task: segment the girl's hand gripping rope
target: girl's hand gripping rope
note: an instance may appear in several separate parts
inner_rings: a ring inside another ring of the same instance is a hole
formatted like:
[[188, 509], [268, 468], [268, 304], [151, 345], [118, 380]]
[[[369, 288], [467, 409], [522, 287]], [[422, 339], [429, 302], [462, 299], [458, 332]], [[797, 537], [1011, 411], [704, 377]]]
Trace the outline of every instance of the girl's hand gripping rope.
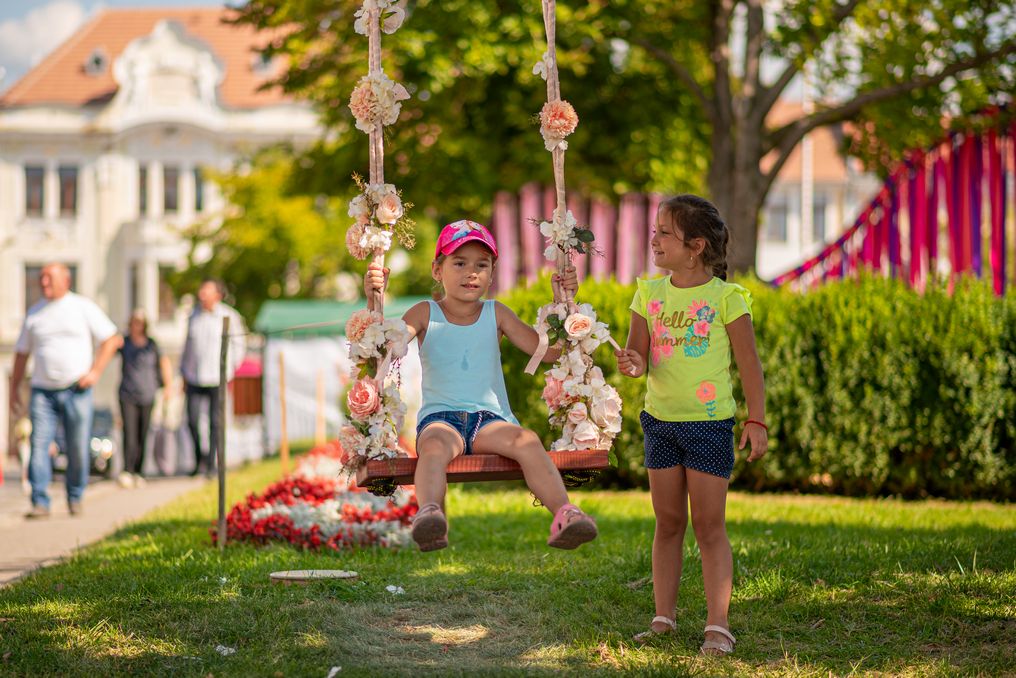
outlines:
[[617, 358], [619, 372], [630, 377], [639, 377], [645, 372], [645, 365], [641, 355], [636, 351], [632, 349], [619, 349], [614, 352]]
[[564, 274], [554, 273], [551, 279], [554, 301], [557, 303], [567, 300], [573, 300], [577, 292], [578, 286], [577, 273], [575, 267], [570, 264], [564, 269]]
[[373, 311], [373, 300], [375, 292], [379, 291], [383, 295], [387, 286], [390, 269], [386, 267], [383, 269], [379, 266], [373, 263], [369, 265], [364, 277], [364, 290], [368, 303], [368, 308]]

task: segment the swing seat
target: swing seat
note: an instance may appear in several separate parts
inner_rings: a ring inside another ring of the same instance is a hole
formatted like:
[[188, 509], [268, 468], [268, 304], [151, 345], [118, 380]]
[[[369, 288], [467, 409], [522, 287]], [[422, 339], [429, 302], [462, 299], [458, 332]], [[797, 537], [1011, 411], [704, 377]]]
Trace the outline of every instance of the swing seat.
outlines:
[[[475, 454], [456, 457], [447, 468], [447, 482], [474, 482], [523, 479], [524, 475], [517, 461], [495, 454]], [[409, 485], [413, 483], [417, 461], [417, 457], [398, 457], [394, 458], [369, 461], [358, 469], [356, 476], [356, 484], [379, 496], [391, 495], [397, 485]], [[566, 451], [552, 451], [548, 453], [568, 487], [576, 487], [589, 481], [598, 473], [610, 466], [608, 450], [570, 450]]]

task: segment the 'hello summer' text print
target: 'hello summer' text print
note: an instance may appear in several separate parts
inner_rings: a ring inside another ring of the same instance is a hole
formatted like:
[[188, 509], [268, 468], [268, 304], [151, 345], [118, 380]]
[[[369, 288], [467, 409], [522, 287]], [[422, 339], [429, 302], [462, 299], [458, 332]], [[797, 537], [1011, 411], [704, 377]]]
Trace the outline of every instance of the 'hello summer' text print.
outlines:
[[653, 365], [658, 365], [663, 359], [672, 357], [675, 347], [681, 347], [686, 356], [694, 358], [701, 357], [708, 350], [710, 329], [717, 312], [704, 300], [693, 301], [686, 310], [676, 311], [668, 315], [663, 310], [663, 300], [649, 300], [647, 307], [648, 314], [652, 317], [651, 354]]

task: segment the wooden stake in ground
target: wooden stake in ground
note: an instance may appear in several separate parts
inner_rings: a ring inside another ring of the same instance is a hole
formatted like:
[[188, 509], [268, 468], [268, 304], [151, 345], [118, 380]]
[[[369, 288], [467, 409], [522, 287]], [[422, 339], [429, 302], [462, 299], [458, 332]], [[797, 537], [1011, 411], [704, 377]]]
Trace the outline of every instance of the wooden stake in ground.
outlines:
[[288, 474], [289, 466], [289, 445], [287, 427], [285, 376], [284, 354], [280, 349], [279, 356], [279, 384], [280, 406], [280, 456], [281, 470], [283, 475]]
[[[218, 544], [220, 552], [224, 550], [227, 538], [226, 525], [225, 494], [226, 423], [227, 401], [227, 368], [230, 319], [228, 315], [222, 319], [222, 330], [220, 354], [219, 395], [219, 428], [217, 446], [218, 483]], [[209, 416], [214, 416], [211, 412]]]
[[324, 375], [323, 370], [319, 370], [317, 375], [316, 390], [316, 401], [315, 442], [316, 447], [325, 444], [326, 434], [325, 401], [325, 392]]

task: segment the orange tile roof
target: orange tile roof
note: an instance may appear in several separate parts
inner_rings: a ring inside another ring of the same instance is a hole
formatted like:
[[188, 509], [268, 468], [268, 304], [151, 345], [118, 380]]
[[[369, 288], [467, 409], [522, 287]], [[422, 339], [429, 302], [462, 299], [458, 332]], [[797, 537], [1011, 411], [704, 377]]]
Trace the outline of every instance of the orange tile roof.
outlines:
[[173, 20], [181, 24], [187, 32], [208, 44], [225, 68], [224, 78], [219, 87], [219, 98], [225, 106], [232, 108], [255, 108], [291, 100], [279, 88], [257, 91], [267, 78], [253, 71], [253, 50], [266, 44], [276, 34], [267, 32], [259, 33], [249, 26], [222, 23], [231, 11], [226, 8], [197, 7], [193, 8], [137, 9], [107, 9], [99, 12], [9, 89], [0, 99], [0, 106], [22, 106], [44, 104], [82, 105], [109, 100], [118, 89], [109, 66], [101, 75], [88, 75], [82, 66], [95, 49], [101, 48], [112, 62], [118, 58], [129, 43], [138, 38], [149, 34], [160, 20]]
[[[846, 161], [840, 149], [838, 134], [849, 133], [850, 126], [826, 126], [815, 129], [808, 135], [812, 142], [813, 162], [812, 168], [814, 181], [821, 182], [834, 182], [845, 181], [848, 175]], [[799, 102], [780, 100], [773, 106], [765, 122], [773, 129], [803, 115], [803, 104]], [[801, 146], [797, 145], [781, 169], [779, 178], [784, 181], [800, 181], [802, 175]], [[763, 158], [761, 165], [763, 171], [767, 171], [775, 161], [775, 151]]]

